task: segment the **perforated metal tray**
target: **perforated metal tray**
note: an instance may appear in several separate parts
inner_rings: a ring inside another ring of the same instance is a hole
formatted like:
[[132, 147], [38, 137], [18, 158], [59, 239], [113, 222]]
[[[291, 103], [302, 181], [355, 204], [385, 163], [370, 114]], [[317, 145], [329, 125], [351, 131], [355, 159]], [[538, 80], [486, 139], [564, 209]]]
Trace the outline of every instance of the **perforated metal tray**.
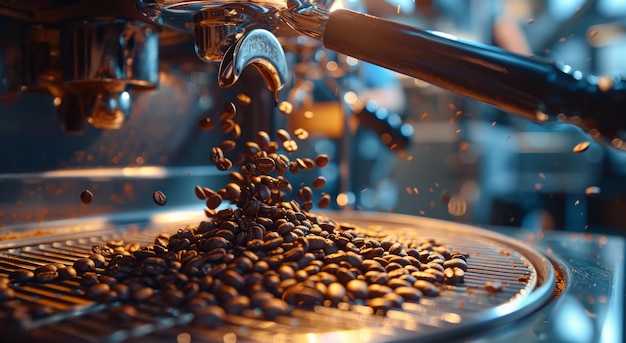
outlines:
[[[522, 242], [476, 227], [426, 218], [382, 213], [338, 212], [326, 214], [340, 223], [346, 222], [395, 239], [425, 241], [433, 238], [469, 255], [464, 285], [446, 286], [438, 297], [421, 299], [418, 303], [404, 303], [402, 308], [389, 311], [383, 316], [370, 314], [365, 307], [354, 305], [337, 308], [317, 307], [313, 310], [294, 310], [290, 317], [280, 317], [273, 321], [262, 320], [254, 315], [228, 315], [216, 330], [190, 325], [194, 315], [179, 310], [163, 309], [157, 302], [148, 302], [138, 306], [138, 314], [134, 320], [121, 323], [108, 320], [107, 310], [119, 304], [103, 305], [82, 297], [78, 281], [68, 281], [52, 284], [29, 284], [18, 289], [14, 300], [0, 304], [0, 318], [20, 304], [40, 304], [52, 309], [51, 314], [23, 323], [21, 329], [0, 323], [0, 332], [5, 336], [18, 338], [25, 337], [54, 341], [121, 342], [140, 336], [149, 336], [151, 341], [170, 341], [183, 334], [195, 341], [223, 341], [235, 338], [237, 342], [338, 341], [435, 341], [445, 338], [462, 337], [482, 329], [506, 324], [528, 315], [549, 301], [555, 288], [555, 272], [549, 260]], [[34, 268], [51, 262], [69, 264], [78, 258], [90, 254], [92, 245], [114, 239], [147, 244], [160, 232], [174, 232], [186, 224], [197, 224], [202, 218], [170, 214], [151, 221], [122, 225], [111, 219], [101, 224], [70, 222], [49, 231], [57, 234], [0, 242], [0, 277], [17, 268]], [[486, 282], [500, 282], [504, 287], [500, 293], [486, 290]], [[170, 222], [171, 218], [185, 218], [183, 222]]]

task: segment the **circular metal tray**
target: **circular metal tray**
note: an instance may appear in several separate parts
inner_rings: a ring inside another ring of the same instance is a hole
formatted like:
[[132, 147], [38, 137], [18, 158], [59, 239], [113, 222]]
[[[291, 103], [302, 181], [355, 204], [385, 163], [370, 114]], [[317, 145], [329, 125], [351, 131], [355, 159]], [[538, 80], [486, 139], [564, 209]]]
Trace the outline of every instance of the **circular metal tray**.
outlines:
[[[193, 317], [189, 312], [165, 312], [157, 304], [145, 303], [138, 307], [142, 321], [120, 325], [107, 321], [107, 309], [86, 299], [78, 299], [75, 285], [71, 283], [52, 285], [31, 285], [20, 291], [20, 301], [46, 301], [54, 305], [59, 301], [57, 314], [31, 324], [30, 331], [44, 333], [48, 337], [61, 337], [66, 341], [93, 341], [122, 342], [142, 335], [151, 341], [171, 340], [182, 334], [189, 335], [193, 341], [228, 341], [236, 338], [236, 342], [297, 342], [356, 341], [360, 342], [399, 341], [434, 341], [466, 337], [472, 333], [510, 323], [539, 309], [552, 297], [556, 276], [550, 261], [539, 253], [521, 242], [487, 230], [467, 225], [420, 217], [383, 213], [359, 212], [324, 212], [327, 216], [339, 223], [347, 223], [357, 226], [371, 235], [406, 242], [410, 240], [420, 242], [433, 239], [469, 256], [467, 260], [468, 267], [463, 284], [445, 286], [438, 297], [423, 297], [418, 303], [404, 303], [401, 308], [388, 311], [385, 316], [373, 314], [364, 306], [346, 304], [337, 308], [319, 306], [311, 310], [294, 309], [290, 317], [280, 317], [273, 321], [263, 320], [253, 315], [228, 315], [216, 330], [190, 325]], [[100, 228], [77, 233], [71, 230], [69, 234], [46, 237], [47, 242], [24, 244], [32, 239], [6, 244], [4, 249], [0, 249], [0, 268], [46, 262], [42, 259], [51, 259], [55, 262], [64, 262], [89, 253], [93, 245], [115, 237], [129, 242], [150, 243], [158, 232], [174, 232], [186, 224], [196, 224], [203, 218], [183, 215], [183, 221], [170, 222], [156, 219], [140, 224], [119, 224], [112, 218]], [[488, 282], [497, 282], [505, 287], [496, 293], [485, 288]], [[66, 303], [76, 297], [76, 303]], [[173, 214], [172, 218], [182, 218]]]

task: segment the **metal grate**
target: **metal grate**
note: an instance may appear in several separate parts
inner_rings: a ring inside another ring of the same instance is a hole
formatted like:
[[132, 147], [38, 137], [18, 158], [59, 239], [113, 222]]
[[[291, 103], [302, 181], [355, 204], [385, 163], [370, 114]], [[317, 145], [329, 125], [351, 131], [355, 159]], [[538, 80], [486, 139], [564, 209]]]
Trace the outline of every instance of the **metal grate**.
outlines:
[[[377, 216], [375, 221], [365, 215], [352, 215], [338, 214], [338, 221], [345, 221], [364, 227], [374, 223], [388, 234], [403, 236], [410, 235], [412, 239], [426, 240], [432, 238], [450, 245], [453, 249], [470, 254], [464, 284], [445, 288], [438, 297], [421, 299], [419, 303], [404, 303], [401, 309], [389, 311], [385, 317], [369, 314], [364, 307], [356, 305], [334, 308], [318, 307], [314, 311], [294, 310], [291, 317], [280, 317], [272, 321], [265, 320], [252, 310], [238, 316], [228, 315], [219, 329], [208, 329], [191, 325], [192, 315], [178, 310], [162, 308], [155, 300], [137, 305], [138, 314], [132, 320], [124, 322], [111, 321], [107, 312], [118, 304], [99, 304], [82, 296], [80, 284], [75, 280], [46, 284], [30, 284], [21, 286], [12, 300], [0, 304], [0, 334], [18, 337], [29, 336], [40, 339], [53, 336], [55, 341], [108, 342], [122, 342], [133, 337], [149, 335], [153, 341], [174, 337], [183, 333], [194, 337], [194, 341], [224, 341], [225, 335], [236, 335], [239, 341], [294, 341], [314, 335], [320, 339], [353, 339], [379, 341], [414, 339], [434, 340], [482, 328], [496, 321], [511, 320], [529, 313], [540, 306], [549, 298], [553, 287], [554, 277], [550, 264], [541, 256], [519, 243], [480, 229], [420, 218], [393, 215]], [[180, 226], [154, 225], [144, 230], [121, 231], [118, 229], [85, 237], [5, 249], [0, 251], [0, 277], [6, 277], [9, 272], [19, 268], [34, 269], [39, 266], [51, 263], [70, 265], [78, 258], [89, 256], [93, 245], [115, 239], [146, 244], [152, 242], [157, 232], [175, 232]], [[8, 314], [18, 310], [24, 305], [46, 307], [47, 311], [37, 318], [20, 323], [21, 330], [15, 330], [15, 323], [8, 322]], [[500, 292], [489, 292], [485, 287], [485, 282], [501, 282], [505, 288]]]

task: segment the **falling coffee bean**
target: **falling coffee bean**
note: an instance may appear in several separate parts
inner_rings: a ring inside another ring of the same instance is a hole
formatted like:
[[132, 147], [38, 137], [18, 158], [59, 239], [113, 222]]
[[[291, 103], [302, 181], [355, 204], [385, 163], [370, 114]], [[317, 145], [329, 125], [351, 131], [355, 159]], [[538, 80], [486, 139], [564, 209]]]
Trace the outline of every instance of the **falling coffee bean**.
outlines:
[[155, 191], [153, 194], [153, 199], [154, 203], [160, 206], [164, 206], [167, 202], [167, 199], [165, 195], [162, 191]]
[[93, 193], [89, 190], [83, 190], [80, 195], [80, 199], [83, 204], [88, 205], [92, 202], [94, 198]]

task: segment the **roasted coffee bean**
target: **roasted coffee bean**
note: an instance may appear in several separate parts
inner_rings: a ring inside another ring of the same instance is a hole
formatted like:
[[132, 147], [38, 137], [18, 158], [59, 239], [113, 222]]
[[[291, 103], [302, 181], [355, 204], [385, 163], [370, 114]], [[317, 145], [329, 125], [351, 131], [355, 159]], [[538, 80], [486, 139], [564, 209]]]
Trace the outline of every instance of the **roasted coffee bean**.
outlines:
[[200, 308], [194, 311], [194, 324], [201, 326], [201, 327], [214, 328], [220, 323], [226, 314], [225, 310], [221, 307], [216, 305], [211, 305], [204, 307]]
[[222, 198], [219, 194], [215, 194], [210, 196], [209, 196], [206, 201], [206, 204], [207, 208], [211, 209], [215, 209], [221, 204], [223, 199]]
[[105, 283], [98, 283], [89, 287], [85, 292], [85, 296], [90, 299], [97, 299], [101, 298], [111, 291], [109, 284]]
[[255, 140], [256, 142], [262, 150], [267, 150], [268, 147], [270, 142], [271, 142], [271, 138], [269, 134], [265, 131], [258, 131], [256, 135], [256, 139]]
[[37, 267], [34, 271], [35, 275], [35, 276], [40, 273], [51, 272], [56, 272], [58, 268], [59, 267], [55, 264], [47, 264], [45, 265]]
[[15, 294], [15, 291], [8, 285], [0, 285], [0, 303], [4, 302], [13, 298]]
[[242, 290], [245, 285], [245, 281], [244, 277], [237, 272], [233, 270], [226, 270], [223, 274], [221, 278], [226, 285], [229, 285], [233, 287], [238, 290]]
[[220, 128], [222, 132], [227, 133], [232, 133], [237, 125], [237, 124], [234, 120], [230, 119], [224, 119], [226, 120], [221, 120]]
[[225, 309], [228, 314], [240, 314], [246, 309], [250, 307], [250, 300], [247, 296], [239, 295], [227, 301], [224, 305]]
[[224, 155], [223, 150], [219, 147], [213, 147], [211, 150], [210, 155], [210, 159], [212, 163], [217, 165], [219, 162], [220, 161], [224, 159]]
[[98, 277], [94, 274], [86, 274], [80, 278], [80, 283], [82, 287], [87, 288], [88, 288], [98, 283], [99, 283], [99, 281]]
[[94, 263], [94, 267], [96, 268], [100, 268], [104, 267], [106, 263], [106, 259], [105, 258], [102, 254], [97, 253], [93, 253], [88, 256], [89, 260], [90, 258]]
[[266, 300], [261, 303], [260, 308], [267, 318], [273, 319], [279, 316], [283, 316], [289, 314], [289, 305], [281, 299], [272, 298]]
[[224, 140], [224, 142], [223, 140], [219, 146], [221, 150], [222, 148], [222, 152], [229, 152], [234, 151], [237, 145], [235, 141], [233, 140]]
[[435, 269], [441, 272], [445, 271], [444, 270], [444, 267], [440, 264], [436, 262], [430, 262], [420, 266], [420, 270]]
[[213, 129], [214, 125], [214, 124], [213, 120], [209, 117], [203, 117], [205, 118], [202, 118], [198, 121], [198, 125], [202, 130], [209, 131]]
[[205, 200], [207, 196], [204, 192], [203, 187], [198, 185], [196, 187], [195, 185], [194, 192], [195, 196], [200, 200]]
[[395, 262], [390, 262], [385, 266], [385, 270], [388, 272], [390, 272], [397, 269], [402, 269], [403, 267], [399, 263]]
[[281, 142], [284, 142], [291, 139], [291, 136], [287, 130], [283, 129], [280, 129], [276, 131], [277, 137]]
[[388, 300], [391, 302], [391, 306], [394, 308], [400, 308], [405, 301], [405, 299], [395, 293], [388, 293], [384, 295], [383, 298]]
[[241, 187], [235, 183], [228, 183], [225, 188], [227, 193], [228, 194], [230, 199], [237, 200], [240, 198], [241, 194]]
[[294, 133], [295, 137], [301, 140], [305, 140], [308, 139], [309, 135], [308, 131], [302, 128], [298, 128], [294, 130]]
[[287, 140], [282, 143], [282, 147], [284, 148], [286, 152], [291, 153], [292, 153], [298, 150], [298, 146], [296, 142], [296, 141], [290, 139], [288, 140]]
[[54, 268], [36, 268], [39, 269], [35, 271], [34, 281], [41, 283], [45, 283], [55, 281], [58, 277], [58, 272], [56, 267]]
[[431, 283], [435, 283], [438, 282], [437, 276], [431, 273], [427, 272], [423, 271], [425, 272], [415, 272], [410, 275], [414, 276], [417, 279], [427, 281]]
[[398, 277], [394, 278], [390, 278], [387, 283], [386, 285], [391, 288], [393, 289], [401, 287], [411, 287], [412, 285], [412, 283]]
[[346, 284], [346, 288], [348, 292], [352, 299], [364, 299], [368, 298], [368, 283], [363, 280], [355, 279], [350, 281]]
[[367, 301], [366, 304], [373, 309], [375, 313], [381, 312], [384, 313], [391, 309], [393, 307], [393, 303], [390, 300], [383, 297], [375, 297], [377, 298], [372, 298]]
[[90, 258], [82, 258], [77, 260], [73, 263], [73, 267], [79, 275], [81, 275], [87, 272], [93, 271], [94, 270], [96, 265], [94, 261]]
[[446, 268], [444, 271], [445, 278], [445, 282], [449, 284], [460, 284], [464, 283], [464, 275], [465, 273], [461, 268], [455, 267], [451, 268]]
[[371, 298], [382, 297], [386, 294], [394, 291], [389, 287], [382, 284], [370, 284], [367, 289], [368, 297]]
[[57, 277], [59, 281], [62, 281], [72, 279], [76, 277], [77, 275], [77, 271], [72, 267], [62, 267], [64, 268], [59, 268], [57, 269], [58, 277]]
[[327, 299], [332, 301], [332, 303], [337, 303], [343, 300], [343, 298], [347, 295], [347, 291], [345, 287], [342, 283], [338, 282], [333, 282], [327, 285], [325, 296], [326, 298]]
[[89, 190], [83, 190], [80, 195], [80, 199], [83, 204], [88, 205], [93, 201], [94, 197], [93, 193]]
[[107, 242], [107, 246], [108, 246], [115, 249], [115, 248], [124, 247], [125, 244], [123, 240], [110, 240], [108, 241]]
[[164, 273], [167, 268], [167, 264], [165, 260], [161, 258], [157, 257], [148, 257], [150, 258], [146, 258], [143, 262], [143, 269], [147, 274], [151, 275], [155, 275]]
[[137, 315], [137, 310], [132, 306], [124, 304], [113, 308], [109, 310], [109, 318], [115, 321], [123, 323], [128, 322], [134, 319]]
[[453, 258], [449, 260], [448, 260], [443, 263], [443, 268], [458, 268], [464, 271], [467, 271], [467, 262], [464, 260], [460, 258]]
[[35, 273], [32, 271], [25, 269], [16, 269], [18, 270], [11, 271], [9, 274], [9, 278], [12, 282], [20, 284], [29, 282], [30, 281], [35, 277]]
[[236, 105], [232, 102], [227, 102], [229, 103], [225, 103], [224, 106], [222, 113], [224, 115], [229, 119], [233, 119], [237, 112], [237, 110]]
[[318, 189], [323, 188], [326, 184], [326, 178], [322, 176], [319, 176], [315, 178], [312, 183], [313, 187]]
[[413, 285], [413, 287], [419, 290], [423, 293], [424, 296], [433, 297], [434, 297], [438, 296], [439, 292], [439, 291], [436, 286], [432, 283], [427, 281], [418, 279]]
[[319, 199], [318, 203], [318, 207], [323, 209], [328, 207], [330, 205], [331, 199], [329, 194], [323, 194], [321, 198]]
[[422, 297], [423, 296], [422, 291], [414, 287], [408, 286], [402, 286], [394, 288], [394, 293], [402, 297], [404, 300], [409, 301], [415, 302], [419, 301]]
[[169, 306], [173, 307], [177, 307], [179, 306], [184, 302], [185, 298], [185, 294], [181, 291], [177, 289], [167, 289], [162, 292], [161, 296], [164, 303]]
[[112, 290], [116, 292], [117, 294], [117, 298], [121, 301], [126, 301], [129, 299], [130, 295], [130, 287], [125, 284], [121, 283], [117, 283], [111, 286]]
[[138, 302], [142, 302], [147, 300], [153, 297], [154, 295], [154, 290], [150, 287], [141, 287], [132, 291], [131, 294], [130, 298], [135, 301]]
[[161, 191], [155, 191], [152, 197], [155, 204], [160, 206], [164, 206], [167, 202], [167, 198], [163, 192]]
[[255, 161], [256, 170], [261, 173], [266, 173], [264, 174], [270, 173], [274, 170], [276, 165], [274, 160], [268, 157], [261, 157]]
[[321, 168], [325, 167], [328, 163], [330, 159], [329, 159], [328, 155], [324, 154], [319, 154], [315, 159], [315, 165], [320, 168]]

